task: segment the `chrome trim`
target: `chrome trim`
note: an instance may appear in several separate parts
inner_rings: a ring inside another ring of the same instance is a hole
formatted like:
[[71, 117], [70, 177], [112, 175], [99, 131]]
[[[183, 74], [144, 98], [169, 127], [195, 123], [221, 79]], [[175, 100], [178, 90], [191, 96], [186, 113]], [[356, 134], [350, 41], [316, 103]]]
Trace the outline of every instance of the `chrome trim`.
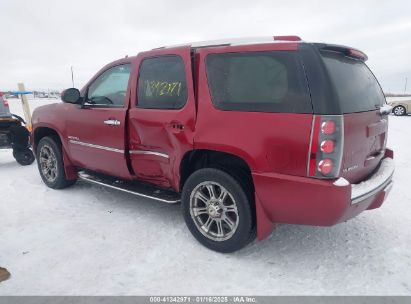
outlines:
[[174, 204], [180, 202], [180, 200], [167, 200], [148, 195], [137, 192], [134, 192], [130, 190], [125, 189], [108, 184], [92, 179], [88, 174], [86, 174], [79, 172], [79, 178], [85, 181], [106, 187], [124, 192], [135, 195], [141, 197], [150, 199], [170, 204]]
[[370, 197], [383, 190], [386, 192], [390, 191], [393, 185], [393, 181], [390, 179], [383, 184], [373, 190], [362, 196], [351, 200], [351, 205], [354, 205], [360, 203]]
[[107, 125], [114, 126], [118, 126], [122, 123], [118, 120], [114, 119], [108, 119], [110, 120], [105, 120], [103, 123]]
[[149, 155], [153, 155], [169, 159], [169, 155], [162, 153], [153, 151], [145, 150], [130, 150], [129, 153], [132, 154], [138, 154]]
[[119, 153], [124, 153], [124, 150], [122, 150], [114, 148], [98, 145], [87, 143], [75, 140], [69, 140], [70, 143], [79, 145], [88, 147], [102, 150]]
[[379, 170], [372, 175], [369, 179], [362, 182], [358, 184], [352, 184], [351, 204], [353, 205], [359, 203], [368, 198], [383, 190], [389, 191], [392, 186], [392, 177], [394, 173], [395, 167], [393, 159], [389, 158], [385, 158], [381, 163]]
[[309, 143], [308, 155], [307, 160], [307, 171], [306, 169], [307, 176], [310, 176], [309, 171], [310, 167], [310, 163], [311, 153], [312, 143], [314, 127], [315, 119], [316, 115], [315, 114], [312, 116], [311, 129]]

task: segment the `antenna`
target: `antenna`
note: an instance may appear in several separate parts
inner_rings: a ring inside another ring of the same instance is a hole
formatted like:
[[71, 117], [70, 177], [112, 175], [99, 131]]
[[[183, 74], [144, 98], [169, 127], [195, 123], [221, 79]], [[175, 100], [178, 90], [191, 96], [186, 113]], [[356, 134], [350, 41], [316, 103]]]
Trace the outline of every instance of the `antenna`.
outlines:
[[72, 84], [73, 89], [74, 87], [74, 77], [73, 66], [71, 66], [71, 72]]

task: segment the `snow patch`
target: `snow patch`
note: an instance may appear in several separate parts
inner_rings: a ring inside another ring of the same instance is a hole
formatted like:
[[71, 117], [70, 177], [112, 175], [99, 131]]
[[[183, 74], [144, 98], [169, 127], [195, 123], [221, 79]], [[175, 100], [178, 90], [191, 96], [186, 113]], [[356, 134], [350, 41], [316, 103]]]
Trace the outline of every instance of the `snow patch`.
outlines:
[[345, 178], [341, 177], [339, 178], [335, 181], [334, 182], [333, 184], [336, 186], [337, 186], [341, 187], [350, 185], [350, 184]]

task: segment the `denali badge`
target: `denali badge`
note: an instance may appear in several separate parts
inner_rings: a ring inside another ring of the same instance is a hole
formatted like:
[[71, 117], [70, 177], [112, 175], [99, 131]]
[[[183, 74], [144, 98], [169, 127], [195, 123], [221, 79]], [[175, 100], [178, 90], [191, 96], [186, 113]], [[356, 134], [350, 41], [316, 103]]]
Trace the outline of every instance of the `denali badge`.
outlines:
[[75, 140], [79, 140], [79, 138], [74, 136], [68, 136], [68, 139]]
[[350, 167], [343, 169], [344, 174], [345, 173], [356, 169], [360, 166], [357, 165], [355, 165]]

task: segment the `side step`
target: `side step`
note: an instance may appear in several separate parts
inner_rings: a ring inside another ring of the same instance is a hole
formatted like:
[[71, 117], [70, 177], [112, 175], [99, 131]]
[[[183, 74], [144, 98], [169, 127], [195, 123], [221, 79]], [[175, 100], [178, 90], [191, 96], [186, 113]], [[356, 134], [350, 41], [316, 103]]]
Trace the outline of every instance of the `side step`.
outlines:
[[136, 181], [130, 181], [120, 180], [115, 178], [83, 171], [79, 171], [78, 174], [79, 178], [84, 181], [95, 184], [118, 190], [124, 192], [136, 195], [137, 196], [154, 200], [170, 204], [174, 204], [180, 202], [180, 195], [174, 191], [161, 189], [151, 185], [144, 183]]

